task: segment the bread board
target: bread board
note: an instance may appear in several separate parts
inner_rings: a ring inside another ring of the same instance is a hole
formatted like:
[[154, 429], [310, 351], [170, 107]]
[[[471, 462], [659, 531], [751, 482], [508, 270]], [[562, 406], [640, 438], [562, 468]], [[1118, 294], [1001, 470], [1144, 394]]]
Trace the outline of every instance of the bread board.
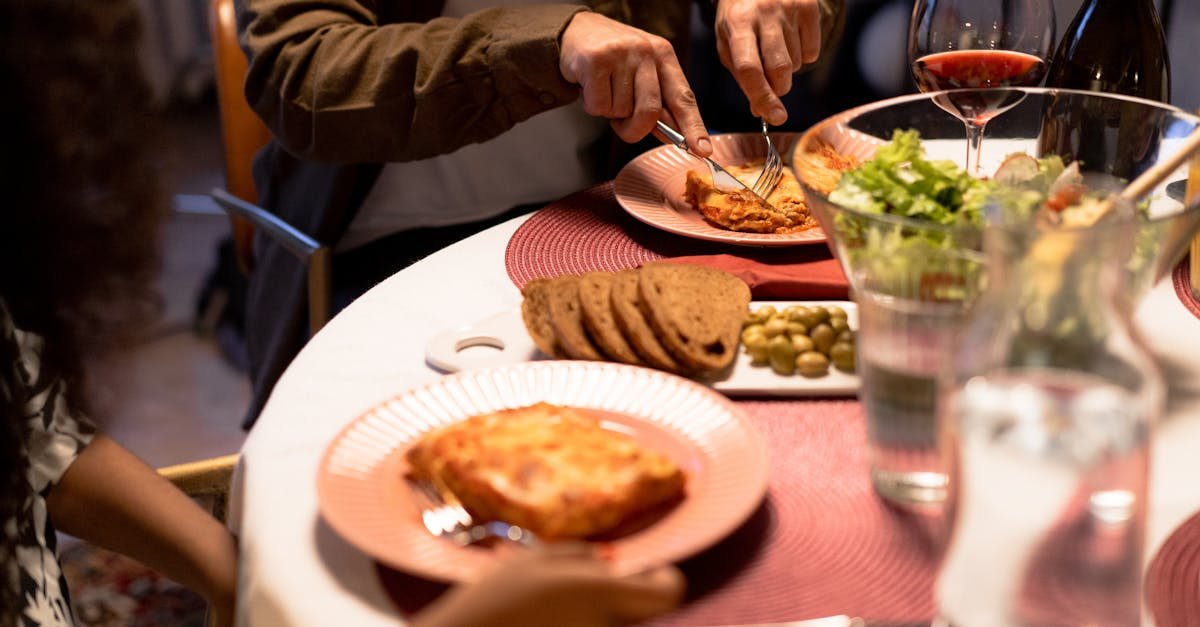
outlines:
[[[486, 317], [471, 325], [441, 332], [435, 335], [426, 346], [426, 363], [435, 369], [448, 373], [502, 365], [547, 359], [536, 347], [526, 331], [519, 307]], [[798, 375], [781, 376], [768, 367], [752, 365], [749, 357], [741, 347], [732, 367], [718, 378], [698, 380], [729, 396], [805, 397], [836, 396], [855, 396], [861, 380], [856, 374], [843, 372], [832, 367], [825, 376], [809, 378]], [[857, 308], [854, 303], [846, 301], [753, 301], [751, 309], [771, 304], [779, 309], [794, 305], [837, 305], [846, 310], [848, 323], [853, 330], [858, 328]]]

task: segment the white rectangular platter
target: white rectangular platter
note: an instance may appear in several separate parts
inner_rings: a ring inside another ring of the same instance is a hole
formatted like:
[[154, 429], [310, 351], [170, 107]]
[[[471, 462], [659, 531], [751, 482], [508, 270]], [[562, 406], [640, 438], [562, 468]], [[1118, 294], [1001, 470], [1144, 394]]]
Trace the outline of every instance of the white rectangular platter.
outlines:
[[[426, 346], [426, 361], [432, 367], [444, 372], [454, 372], [548, 358], [536, 348], [525, 328], [518, 308], [487, 317], [472, 325], [443, 332], [434, 336]], [[787, 376], [777, 374], [770, 367], [752, 365], [749, 356], [740, 345], [733, 367], [721, 378], [700, 381], [729, 396], [767, 396], [790, 397], [819, 396], [854, 396], [861, 384], [858, 375], [831, 368], [826, 375], [818, 377], [804, 377], [798, 374]], [[854, 303], [846, 301], [753, 301], [751, 310], [770, 304], [780, 310], [793, 305], [839, 306], [846, 310], [850, 329], [858, 330], [857, 308]]]

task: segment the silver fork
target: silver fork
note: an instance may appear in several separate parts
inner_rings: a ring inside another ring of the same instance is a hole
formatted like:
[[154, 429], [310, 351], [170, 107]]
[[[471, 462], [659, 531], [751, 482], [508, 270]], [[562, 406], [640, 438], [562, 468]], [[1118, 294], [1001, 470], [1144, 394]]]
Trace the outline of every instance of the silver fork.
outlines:
[[478, 523], [449, 490], [441, 489], [432, 482], [405, 477], [405, 481], [416, 498], [422, 514], [422, 521], [426, 529], [435, 536], [447, 538], [462, 546], [471, 545], [490, 538], [502, 539], [531, 548], [541, 545], [539, 539], [531, 532], [518, 526], [499, 521]]
[[752, 191], [762, 198], [766, 199], [778, 184], [782, 176], [782, 160], [771, 139], [766, 121], [762, 119], [762, 134], [767, 146], [767, 154], [763, 169], [758, 178], [752, 186]]

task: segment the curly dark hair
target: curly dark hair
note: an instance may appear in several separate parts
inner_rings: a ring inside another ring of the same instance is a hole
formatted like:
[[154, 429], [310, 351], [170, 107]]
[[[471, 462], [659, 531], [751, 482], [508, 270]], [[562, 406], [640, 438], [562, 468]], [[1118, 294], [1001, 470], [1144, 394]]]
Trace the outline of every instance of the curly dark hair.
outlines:
[[[161, 137], [135, 47], [141, 36], [140, 13], [130, 0], [0, 0], [0, 83], [5, 90], [0, 109], [6, 127], [0, 145], [0, 296], [18, 327], [43, 337], [42, 373], [67, 380], [71, 406], [87, 410], [83, 363], [126, 341], [160, 309], [152, 284], [158, 269], [159, 228], [165, 207], [157, 143]], [[0, 347], [0, 520], [0, 556], [11, 557], [15, 542], [6, 523], [28, 497], [25, 453], [25, 402], [34, 392], [12, 364], [19, 354], [12, 345]], [[22, 607], [9, 568], [0, 569], [0, 616], [11, 616]]]

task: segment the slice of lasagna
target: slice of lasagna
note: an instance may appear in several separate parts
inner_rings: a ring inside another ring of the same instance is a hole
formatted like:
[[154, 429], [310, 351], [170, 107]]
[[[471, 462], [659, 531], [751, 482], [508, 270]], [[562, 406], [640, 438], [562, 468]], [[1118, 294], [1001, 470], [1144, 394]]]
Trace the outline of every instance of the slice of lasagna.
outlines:
[[[688, 171], [685, 191], [686, 199], [706, 220], [728, 230], [744, 232], [786, 234], [803, 231], [817, 226], [817, 222], [808, 209], [799, 184], [791, 170], [785, 167], [778, 185], [767, 197], [768, 205], [763, 203], [753, 194], [747, 191], [722, 191], [714, 186], [710, 177], [693, 171]], [[726, 168], [734, 177], [748, 185], [753, 184], [763, 166], [761, 161]]]
[[629, 436], [603, 428], [596, 416], [579, 409], [541, 403], [531, 406], [475, 416], [425, 434], [406, 454], [413, 476], [418, 479], [435, 480], [453, 492], [477, 521], [500, 520], [523, 527], [547, 539], [586, 538], [607, 532], [643, 513], [682, 498], [686, 479], [678, 466], [664, 455], [643, 447]]

